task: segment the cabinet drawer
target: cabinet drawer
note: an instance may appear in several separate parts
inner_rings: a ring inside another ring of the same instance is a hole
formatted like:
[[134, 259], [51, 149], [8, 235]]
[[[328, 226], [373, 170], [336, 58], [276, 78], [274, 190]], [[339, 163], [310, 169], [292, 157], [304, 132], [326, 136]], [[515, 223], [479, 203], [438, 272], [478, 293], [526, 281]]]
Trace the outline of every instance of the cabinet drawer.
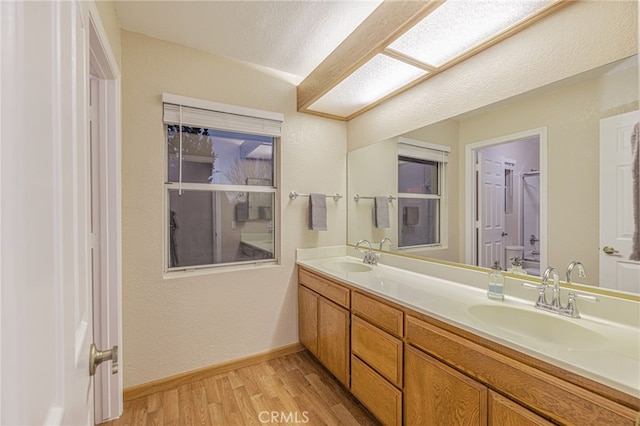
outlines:
[[351, 391], [384, 425], [402, 425], [402, 393], [359, 359], [355, 356], [352, 356], [352, 364]]
[[554, 425], [541, 417], [516, 403], [505, 397], [491, 390], [489, 392], [489, 419], [488, 426], [552, 426]]
[[354, 291], [352, 297], [352, 311], [374, 324], [398, 337], [403, 337], [403, 312], [397, 309], [359, 293]]
[[352, 316], [352, 338], [351, 347], [352, 353], [358, 356], [393, 384], [400, 388], [402, 385], [402, 358], [403, 348], [402, 341], [381, 330], [356, 316]]
[[347, 288], [312, 273], [302, 268], [299, 268], [298, 273], [299, 284], [300, 283], [320, 294], [326, 298], [346, 308], [350, 308], [350, 290]]

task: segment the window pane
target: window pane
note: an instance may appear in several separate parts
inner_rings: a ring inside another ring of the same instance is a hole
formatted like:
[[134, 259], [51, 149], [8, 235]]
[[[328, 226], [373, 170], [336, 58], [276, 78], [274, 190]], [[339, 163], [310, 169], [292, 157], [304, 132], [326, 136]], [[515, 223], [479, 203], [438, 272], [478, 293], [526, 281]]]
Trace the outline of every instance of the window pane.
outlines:
[[434, 194], [439, 194], [438, 171], [439, 163], [434, 161], [423, 160], [406, 157], [399, 157], [398, 162], [398, 193], [405, 193]]
[[209, 265], [267, 259], [274, 259], [273, 217], [275, 193], [212, 191], [185, 191], [179, 196], [177, 190], [169, 190], [169, 268]]
[[[182, 137], [182, 182], [191, 183], [205, 183], [247, 185], [272, 186], [274, 181], [273, 176], [273, 138], [269, 137], [221, 131], [210, 129], [183, 126]], [[167, 125], [168, 161], [168, 177], [170, 182], [176, 182], [180, 180], [179, 171], [180, 159], [179, 155], [180, 139], [179, 125]]]
[[434, 244], [440, 243], [439, 227], [439, 214], [440, 200], [436, 199], [421, 199], [399, 198], [399, 221], [400, 225], [399, 246], [403, 247]]

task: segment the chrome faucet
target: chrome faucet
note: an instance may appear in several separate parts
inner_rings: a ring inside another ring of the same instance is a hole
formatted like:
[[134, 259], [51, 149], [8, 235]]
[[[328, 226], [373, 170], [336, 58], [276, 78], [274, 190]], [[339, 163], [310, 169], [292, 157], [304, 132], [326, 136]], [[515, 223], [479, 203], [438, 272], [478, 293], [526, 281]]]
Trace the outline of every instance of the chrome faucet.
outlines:
[[389, 249], [390, 251], [393, 246], [391, 239], [387, 237], [386, 237], [382, 239], [379, 244], [379, 248], [382, 252], [383, 248], [383, 244], [386, 242], [390, 243], [389, 244]]
[[587, 276], [582, 263], [578, 261], [572, 261], [568, 266], [566, 273], [566, 283], [568, 284], [572, 284], [571, 275], [574, 267], [578, 267], [578, 275], [581, 279]]
[[[544, 286], [544, 289], [548, 288], [549, 284], [549, 275], [552, 274], [554, 283], [552, 289], [552, 300], [550, 306], [547, 302], [547, 304], [552, 310], [556, 311], [560, 309], [561, 305], [560, 301], [560, 297], [559, 276], [555, 268], [550, 266], [546, 268], [543, 274], [542, 281], [542, 286]], [[546, 292], [545, 294], [544, 300], [546, 304]]]
[[[371, 244], [367, 239], [363, 239], [356, 242], [355, 249], [360, 252], [364, 253], [363, 262], [366, 264], [377, 265], [377, 260], [380, 254], [373, 253]], [[360, 245], [365, 242], [368, 246], [368, 250], [360, 249]]]
[[[573, 291], [568, 292], [568, 299], [567, 306], [561, 310], [561, 314], [575, 318], [579, 318], [580, 316], [577, 304], [577, 299], [588, 301], [593, 303], [599, 300], [594, 296], [580, 294]], [[578, 261], [571, 261], [567, 268], [566, 275], [566, 284], [572, 284], [572, 280], [571, 278], [574, 267], [578, 267], [578, 275], [581, 279], [587, 276], [583, 264]]]
[[[568, 298], [567, 305], [563, 306], [560, 300], [561, 290], [559, 284], [559, 278], [556, 270], [552, 267], [547, 267], [542, 277], [542, 282], [539, 286], [528, 283], [523, 283], [524, 287], [537, 289], [539, 292], [535, 307], [539, 309], [560, 314], [574, 318], [579, 318], [580, 316], [577, 305], [577, 299], [585, 300], [591, 302], [595, 302], [599, 300], [594, 296], [579, 294], [573, 291], [568, 292]], [[574, 261], [569, 264], [566, 275], [568, 284], [571, 284], [571, 274], [574, 267], [578, 267], [580, 277], [586, 276], [582, 262]], [[551, 274], [554, 283], [552, 288], [553, 294], [551, 303], [547, 302], [546, 292], [549, 287], [549, 280]]]

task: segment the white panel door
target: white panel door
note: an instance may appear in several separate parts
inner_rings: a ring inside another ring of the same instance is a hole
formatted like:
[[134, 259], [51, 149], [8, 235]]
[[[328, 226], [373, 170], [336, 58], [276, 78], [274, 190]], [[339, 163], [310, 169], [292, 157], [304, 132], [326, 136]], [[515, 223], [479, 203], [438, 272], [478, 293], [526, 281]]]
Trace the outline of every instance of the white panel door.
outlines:
[[478, 162], [479, 168], [478, 172], [479, 180], [478, 206], [479, 216], [478, 266], [491, 267], [495, 261], [502, 262], [503, 252], [503, 235], [505, 231], [504, 222], [504, 178], [505, 158], [501, 156], [478, 151]]
[[[118, 366], [122, 365], [121, 254], [121, 173], [120, 108], [120, 72], [104, 29], [95, 3], [88, 3], [89, 19], [90, 82], [89, 99], [92, 216], [91, 223], [91, 249], [92, 261], [94, 340], [97, 348], [105, 350], [118, 346]], [[94, 402], [95, 424], [121, 416], [123, 408], [123, 379], [121, 369], [114, 374], [113, 361], [97, 368], [94, 378]]]
[[631, 251], [634, 226], [640, 226], [633, 221], [632, 176], [632, 156], [631, 137], [634, 125], [640, 120], [640, 111], [635, 111], [600, 120], [600, 248], [600, 286], [635, 293], [640, 292], [640, 263], [629, 260]]
[[1, 313], [0, 424], [45, 424], [78, 425], [93, 424], [93, 388], [88, 365], [89, 349], [92, 338], [92, 319], [90, 265], [90, 232], [89, 159], [87, 119], [88, 36], [86, 3], [81, 1], [60, 2], [0, 2], [0, 91], [0, 208], [0, 289]]

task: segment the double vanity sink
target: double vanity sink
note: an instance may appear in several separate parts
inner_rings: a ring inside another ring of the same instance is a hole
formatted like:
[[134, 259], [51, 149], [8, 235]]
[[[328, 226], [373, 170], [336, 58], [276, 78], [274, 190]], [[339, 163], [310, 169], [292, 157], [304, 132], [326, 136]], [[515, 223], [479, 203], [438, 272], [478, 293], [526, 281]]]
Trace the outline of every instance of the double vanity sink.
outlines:
[[[486, 297], [488, 277], [481, 271], [467, 270], [439, 264], [424, 265], [426, 262], [384, 254], [378, 265], [367, 265], [358, 258], [346, 255], [348, 248], [336, 249], [332, 251], [312, 249], [298, 251], [298, 264], [309, 269], [418, 312], [478, 336], [597, 382], [640, 399], [640, 310], [636, 301], [624, 300], [617, 308], [611, 296], [597, 295], [600, 301], [584, 310], [581, 318], [571, 318], [534, 308], [537, 292], [523, 288], [521, 281], [507, 277], [504, 302], [491, 300]], [[615, 311], [618, 317], [612, 319], [607, 317], [606, 311]], [[430, 267], [437, 273], [424, 273]], [[562, 289], [562, 298], [566, 300], [566, 290]], [[617, 321], [620, 317], [628, 318], [626, 322]], [[594, 314], [602, 309], [603, 315]], [[453, 279], [442, 278], [451, 275]]]

